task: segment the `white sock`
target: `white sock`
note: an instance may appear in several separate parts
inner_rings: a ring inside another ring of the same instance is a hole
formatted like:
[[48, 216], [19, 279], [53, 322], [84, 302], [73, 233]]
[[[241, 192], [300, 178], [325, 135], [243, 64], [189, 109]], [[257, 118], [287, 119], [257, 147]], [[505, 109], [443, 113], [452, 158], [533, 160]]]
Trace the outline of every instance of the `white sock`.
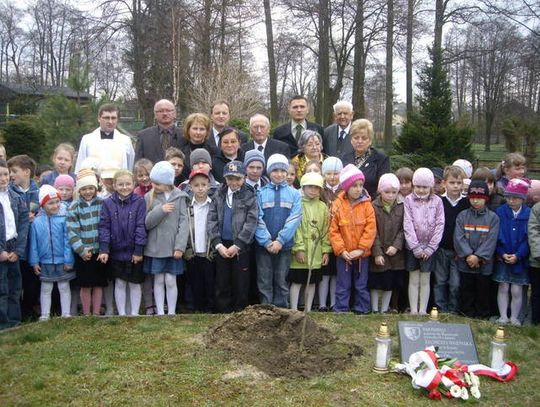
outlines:
[[419, 293], [420, 275], [420, 270], [417, 270], [409, 272], [409, 281], [408, 290], [410, 309], [411, 314], [418, 314], [418, 297]]
[[51, 299], [51, 295], [54, 283], [50, 282], [43, 282], [42, 280], [41, 285], [40, 297], [41, 309], [41, 318], [50, 318]]
[[328, 275], [323, 275], [321, 281], [318, 286], [319, 306], [319, 308], [326, 308], [327, 306], [327, 300], [329, 288], [330, 276]]
[[511, 284], [511, 293], [512, 297], [511, 304], [511, 320], [516, 321], [514, 320], [519, 320], [519, 314], [521, 309], [522, 303], [522, 297], [523, 291], [521, 285]]
[[168, 315], [175, 315], [176, 311], [176, 306], [178, 294], [176, 279], [176, 275], [165, 273], [165, 279], [166, 291], [168, 311]]
[[154, 305], [153, 296], [152, 289], [153, 291], [153, 275], [149, 274], [145, 276], [145, 279], [143, 283], [142, 292], [144, 303], [145, 309]]
[[308, 284], [306, 289], [307, 295], [307, 301], [305, 305], [305, 309], [307, 313], [311, 311], [314, 298], [315, 294], [316, 285], [314, 284]]
[[330, 279], [330, 306], [333, 308], [335, 304], [336, 300], [336, 280], [337, 282], [336, 276], [331, 276]]
[[114, 315], [114, 305], [113, 307], [114, 299], [114, 282], [112, 281], [108, 281], [108, 285], [107, 286], [103, 288], [103, 298], [105, 305], [106, 309], [105, 311], [105, 315], [108, 316]]
[[427, 308], [429, 299], [430, 291], [430, 272], [420, 272], [420, 302], [419, 313], [423, 314], [427, 314]]
[[371, 291], [370, 289], [371, 307], [373, 312], [378, 312], [379, 308], [378, 309], [379, 300], [379, 296], [380, 290], [372, 289]]
[[290, 298], [290, 308], [293, 310], [297, 310], [298, 308], [299, 297], [301, 288], [301, 284], [295, 283], [291, 283], [289, 290]]
[[382, 300], [381, 311], [382, 313], [386, 313], [388, 311], [390, 302], [391, 300], [392, 291], [391, 290], [389, 291], [383, 291], [382, 294]]
[[117, 311], [118, 311], [118, 315], [123, 316], [127, 315], [125, 310], [126, 304], [126, 290], [127, 282], [121, 279], [117, 278], [116, 277], [114, 292], [115, 299]]
[[130, 315], [135, 315], [133, 316], [139, 315], [139, 311], [141, 302], [141, 284], [131, 283], [130, 282], [128, 286], [129, 290], [129, 297], [128, 297], [130, 304]]
[[155, 303], [156, 307], [156, 311], [157, 315], [164, 315], [165, 288], [165, 273], [154, 274], [154, 282], [153, 286]]
[[508, 319], [508, 312], [509, 290], [509, 283], [499, 283], [498, 288], [497, 297], [497, 301], [500, 317], [504, 319]]
[[71, 305], [71, 290], [69, 281], [62, 281], [57, 283], [60, 297], [61, 308], [63, 317], [70, 317]]
[[73, 316], [77, 316], [78, 314], [78, 306], [80, 299], [80, 288], [75, 287], [71, 287], [71, 310], [70, 314]]

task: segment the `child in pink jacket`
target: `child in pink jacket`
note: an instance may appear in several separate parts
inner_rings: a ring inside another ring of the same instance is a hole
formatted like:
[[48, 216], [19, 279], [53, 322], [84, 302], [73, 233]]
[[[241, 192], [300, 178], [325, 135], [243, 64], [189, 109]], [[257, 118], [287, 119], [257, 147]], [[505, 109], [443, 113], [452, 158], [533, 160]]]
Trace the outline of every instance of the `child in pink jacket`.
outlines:
[[434, 269], [435, 263], [433, 255], [438, 248], [444, 229], [444, 208], [441, 198], [433, 193], [434, 177], [430, 169], [426, 168], [418, 168], [413, 175], [413, 192], [406, 197], [404, 205], [404, 233], [408, 249], [414, 254], [406, 259], [406, 269], [409, 273], [409, 284], [408, 291], [411, 315], [426, 314], [430, 290], [430, 274]]

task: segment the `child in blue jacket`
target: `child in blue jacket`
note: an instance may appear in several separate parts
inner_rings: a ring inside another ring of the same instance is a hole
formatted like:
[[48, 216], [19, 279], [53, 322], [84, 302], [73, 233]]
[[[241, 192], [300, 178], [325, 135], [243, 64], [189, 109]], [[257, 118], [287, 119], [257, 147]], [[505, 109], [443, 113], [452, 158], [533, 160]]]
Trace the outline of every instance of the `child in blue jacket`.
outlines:
[[66, 217], [59, 214], [60, 208], [60, 196], [57, 190], [49, 185], [45, 185], [40, 188], [39, 195], [39, 202], [43, 210], [40, 216], [36, 217], [31, 225], [30, 236], [29, 264], [41, 281], [41, 291], [40, 295], [41, 311], [40, 320], [48, 320], [50, 316], [51, 300], [51, 292], [56, 281], [60, 295], [61, 308], [63, 317], [70, 317], [71, 299], [70, 281], [76, 277], [73, 269], [74, 259], [67, 233]]
[[[528, 222], [530, 214], [530, 208], [524, 205], [529, 185], [524, 179], [513, 179], [508, 181], [504, 194], [507, 202], [496, 210], [500, 220], [500, 226], [496, 251], [497, 258], [496, 271], [492, 279], [498, 283], [497, 301], [500, 317], [497, 321], [500, 325], [510, 322], [513, 326], [522, 326], [518, 318], [523, 300], [523, 286], [528, 286], [529, 282], [528, 266], [529, 268]], [[511, 300], [510, 304], [511, 316], [508, 320], [508, 313], [509, 291], [511, 292]]]

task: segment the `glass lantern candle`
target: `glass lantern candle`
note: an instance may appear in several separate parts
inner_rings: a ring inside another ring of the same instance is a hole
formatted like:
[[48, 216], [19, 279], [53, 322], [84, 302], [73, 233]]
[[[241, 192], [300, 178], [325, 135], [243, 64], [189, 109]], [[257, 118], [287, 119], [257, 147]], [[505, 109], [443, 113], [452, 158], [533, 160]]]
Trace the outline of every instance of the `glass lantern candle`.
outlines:
[[489, 359], [491, 368], [497, 371], [501, 369], [505, 364], [505, 351], [506, 345], [504, 335], [504, 328], [499, 326], [491, 342], [491, 346]]
[[386, 373], [390, 369], [388, 369], [391, 352], [391, 340], [386, 322], [382, 322], [380, 326], [377, 336], [375, 338], [376, 351], [375, 352], [375, 362], [373, 370], [378, 373]]

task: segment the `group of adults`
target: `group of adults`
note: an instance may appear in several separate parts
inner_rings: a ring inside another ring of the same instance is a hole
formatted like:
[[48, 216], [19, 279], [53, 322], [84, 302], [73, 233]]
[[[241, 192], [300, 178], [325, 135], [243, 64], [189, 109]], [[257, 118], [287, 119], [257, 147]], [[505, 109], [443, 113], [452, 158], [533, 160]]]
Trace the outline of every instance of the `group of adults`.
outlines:
[[[288, 103], [289, 121], [277, 127], [270, 137], [271, 123], [266, 115], [256, 114], [250, 118], [249, 127], [250, 136], [230, 126], [230, 106], [226, 100], [218, 100], [211, 106], [209, 115], [202, 113], [192, 113], [185, 118], [182, 129], [177, 122], [177, 109], [173, 102], [164, 98], [154, 104], [155, 125], [138, 132], [135, 149], [127, 143], [125, 137], [116, 128], [118, 117], [118, 109], [113, 112], [101, 111], [98, 119], [100, 128], [82, 138], [76, 168], [90, 152], [86, 152], [89, 141], [84, 138], [121, 141], [120, 145], [125, 146], [124, 157], [116, 160], [121, 163], [121, 167], [131, 169], [134, 161], [144, 157], [154, 163], [164, 160], [166, 150], [170, 147], [176, 147], [185, 154], [185, 172], [189, 174], [190, 153], [199, 148], [207, 149], [212, 158], [212, 173], [218, 181], [222, 180], [222, 170], [226, 163], [233, 160], [243, 160], [245, 152], [255, 149], [263, 153], [266, 160], [273, 154], [280, 153], [291, 159], [297, 166], [297, 176], [301, 177], [303, 168], [308, 161], [315, 160], [322, 162], [328, 155], [340, 158], [344, 165], [352, 163], [362, 170], [366, 178], [365, 188], [374, 197], [379, 177], [390, 170], [390, 164], [387, 156], [373, 147], [374, 133], [372, 123], [364, 118], [353, 121], [354, 113], [352, 103], [345, 101], [339, 101], [333, 106], [335, 123], [325, 128], [318, 124], [308, 121], [309, 103], [305, 96], [295, 96]], [[93, 143], [93, 151], [102, 154], [111, 155], [116, 149]]]

